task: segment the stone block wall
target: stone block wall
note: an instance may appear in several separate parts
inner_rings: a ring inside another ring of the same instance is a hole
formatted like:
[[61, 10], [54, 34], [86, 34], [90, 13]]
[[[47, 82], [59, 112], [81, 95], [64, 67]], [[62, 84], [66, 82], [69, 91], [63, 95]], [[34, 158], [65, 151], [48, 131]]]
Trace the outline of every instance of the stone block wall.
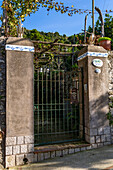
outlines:
[[7, 168], [10, 167], [17, 165], [21, 165], [24, 164], [24, 159], [25, 157], [28, 161], [29, 162], [33, 162], [34, 156], [33, 152], [34, 150], [34, 136], [19, 136], [17, 137], [6, 137], [6, 166]]
[[[109, 98], [111, 98], [112, 97], [113, 99], [113, 52], [112, 50], [109, 54], [108, 59], [108, 68], [109, 82], [109, 92], [108, 90], [109, 94]], [[113, 114], [113, 111], [112, 112]]]
[[6, 124], [6, 58], [5, 45], [6, 39], [2, 38], [0, 38], [0, 165], [1, 163], [4, 167], [5, 161], [5, 140]]
[[[109, 93], [109, 112], [113, 118], [113, 51], [111, 51], [110, 53], [109, 51], [108, 62], [108, 68], [109, 82], [108, 95]], [[113, 125], [111, 125], [111, 138], [113, 144]]]
[[101, 146], [108, 145], [112, 143], [111, 132], [111, 128], [110, 126], [106, 126], [108, 127], [93, 129], [95, 128], [91, 129], [85, 128], [85, 132], [86, 140], [87, 141], [91, 144], [96, 148]]
[[112, 101], [113, 97], [113, 52], [112, 50], [109, 54], [108, 59], [108, 67], [109, 71], [108, 69], [109, 75], [109, 87], [108, 91], [109, 95], [109, 106], [111, 114], [113, 115], [113, 109], [112, 104], [113, 106], [113, 99]]

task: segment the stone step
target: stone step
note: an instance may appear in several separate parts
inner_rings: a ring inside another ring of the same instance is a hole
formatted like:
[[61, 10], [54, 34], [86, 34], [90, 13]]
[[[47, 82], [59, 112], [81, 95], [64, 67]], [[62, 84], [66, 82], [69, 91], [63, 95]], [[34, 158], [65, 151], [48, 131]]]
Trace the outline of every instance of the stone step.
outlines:
[[60, 157], [62, 157], [69, 154], [74, 154], [74, 153], [86, 150], [92, 149], [92, 148], [91, 144], [85, 143], [69, 143], [67, 144], [50, 145], [44, 146], [35, 147], [34, 153], [35, 155], [35, 161], [38, 162], [51, 158]]

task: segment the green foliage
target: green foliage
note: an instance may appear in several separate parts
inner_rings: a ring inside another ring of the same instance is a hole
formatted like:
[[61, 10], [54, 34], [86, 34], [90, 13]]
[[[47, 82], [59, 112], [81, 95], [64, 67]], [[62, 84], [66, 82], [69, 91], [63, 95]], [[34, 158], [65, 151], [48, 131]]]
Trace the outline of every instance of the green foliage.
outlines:
[[72, 68], [75, 68], [73, 69], [78, 68], [78, 66], [76, 62], [73, 66], [72, 64]]
[[0, 96], [0, 100], [4, 99], [6, 97], [4, 96]]
[[25, 31], [24, 38], [28, 38], [32, 40], [37, 40], [44, 41], [44, 37], [42, 36], [41, 36], [40, 32], [35, 29], [31, 30], [32, 31], [25, 29]]
[[109, 120], [109, 124], [112, 125], [113, 125], [113, 116], [110, 111], [108, 114], [107, 112], [107, 119]]
[[98, 44], [100, 41], [107, 40], [111, 41], [111, 38], [107, 37], [100, 37], [98, 40]]
[[[105, 37], [107, 37], [111, 38], [111, 46], [113, 50], [113, 17], [108, 14], [105, 14], [104, 25], [105, 33]], [[96, 23], [95, 31], [96, 35], [101, 35], [101, 23], [99, 19], [98, 19]]]
[[58, 42], [61, 43], [69, 43], [69, 41], [67, 37], [65, 36], [59, 35], [59, 33], [58, 32], [52, 33], [50, 32], [46, 33], [42, 31], [40, 32], [35, 29], [31, 30], [27, 30], [25, 27], [24, 32], [24, 38], [28, 38], [32, 40], [45, 41], [53, 42], [55, 39], [59, 39]]
[[[21, 19], [22, 23], [25, 19], [25, 17], [29, 15], [29, 16], [33, 13], [34, 13], [39, 10], [40, 7], [46, 8], [48, 12], [53, 9], [57, 12], [59, 11], [62, 13], [60, 14], [67, 13], [68, 13], [69, 16], [73, 16], [71, 15], [78, 13], [84, 13], [80, 10], [82, 9], [76, 9], [72, 4], [69, 8], [69, 6], [65, 6], [64, 3], [60, 2], [60, 3], [54, 0], [22, 0], [3, 0], [2, 8], [5, 9], [6, 9], [8, 20], [8, 25], [10, 28], [9, 35], [16, 35], [16, 27], [19, 23], [19, 19]], [[1, 15], [1, 21], [2, 19], [3, 15], [2, 17]]]
[[[108, 114], [107, 112], [107, 119], [109, 120], [109, 124], [112, 125], [113, 125], [113, 116], [110, 111]], [[113, 108], [113, 97], [110, 98], [109, 108]]]

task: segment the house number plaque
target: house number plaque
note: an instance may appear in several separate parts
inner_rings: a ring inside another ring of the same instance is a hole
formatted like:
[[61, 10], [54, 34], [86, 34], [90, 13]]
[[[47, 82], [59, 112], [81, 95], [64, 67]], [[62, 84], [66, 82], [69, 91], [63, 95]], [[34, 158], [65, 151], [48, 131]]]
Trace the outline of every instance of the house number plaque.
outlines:
[[102, 67], [103, 65], [103, 61], [99, 59], [94, 59], [92, 63], [94, 66], [98, 67]]

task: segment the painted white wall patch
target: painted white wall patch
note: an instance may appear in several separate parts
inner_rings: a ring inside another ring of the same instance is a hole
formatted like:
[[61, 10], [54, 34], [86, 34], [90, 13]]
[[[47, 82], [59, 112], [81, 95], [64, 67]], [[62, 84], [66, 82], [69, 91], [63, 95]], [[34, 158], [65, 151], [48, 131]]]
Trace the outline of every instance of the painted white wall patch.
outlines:
[[103, 61], [99, 59], [94, 59], [92, 63], [94, 66], [98, 67], [102, 67], [103, 65]]

